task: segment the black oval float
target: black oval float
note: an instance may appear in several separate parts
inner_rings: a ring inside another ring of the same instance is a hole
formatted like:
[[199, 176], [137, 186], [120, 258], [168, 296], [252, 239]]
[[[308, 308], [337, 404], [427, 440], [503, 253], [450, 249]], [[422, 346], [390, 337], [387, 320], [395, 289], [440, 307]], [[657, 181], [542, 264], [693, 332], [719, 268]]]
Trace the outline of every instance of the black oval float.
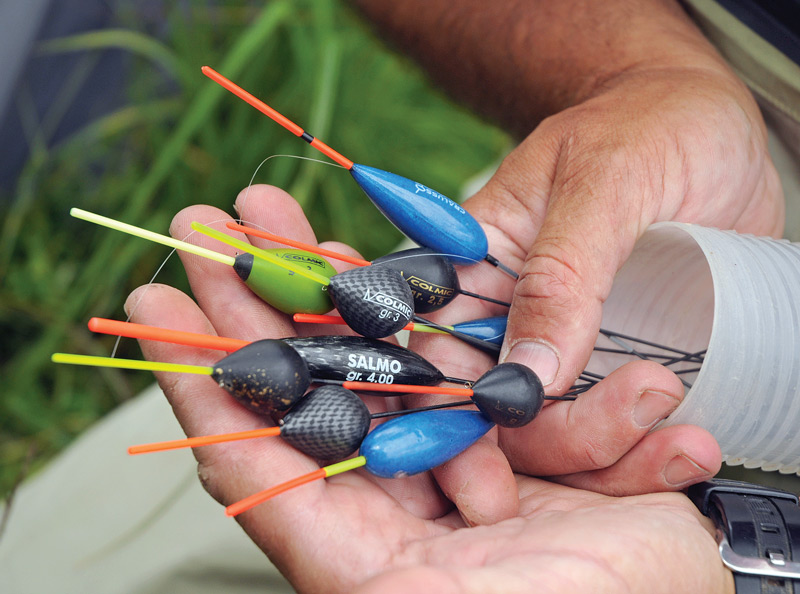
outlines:
[[473, 393], [472, 399], [480, 410], [496, 424], [503, 427], [521, 427], [532, 421], [541, 410], [544, 400], [544, 389], [538, 376], [526, 366], [515, 363], [504, 363], [494, 367], [478, 379], [472, 387]]
[[357, 336], [347, 336], [336, 335], [283, 339], [286, 343], [296, 349], [305, 362], [313, 379], [341, 381], [363, 381], [377, 383], [395, 383], [425, 385], [436, 385], [445, 380], [444, 375], [434, 366], [416, 352], [388, 342]]
[[263, 414], [288, 410], [303, 396], [311, 381], [309, 371], [303, 359], [296, 350], [282, 340], [264, 339], [249, 344], [225, 357], [214, 365], [212, 375], [219, 385], [230, 393], [243, 405], [250, 410]]
[[460, 291], [459, 279], [455, 268], [452, 263], [444, 256], [428, 248], [420, 247], [399, 251], [373, 260], [372, 265], [389, 268], [400, 272], [403, 277], [409, 285], [414, 299], [414, 308], [416, 313], [421, 314], [429, 313], [440, 309], [452, 301]]

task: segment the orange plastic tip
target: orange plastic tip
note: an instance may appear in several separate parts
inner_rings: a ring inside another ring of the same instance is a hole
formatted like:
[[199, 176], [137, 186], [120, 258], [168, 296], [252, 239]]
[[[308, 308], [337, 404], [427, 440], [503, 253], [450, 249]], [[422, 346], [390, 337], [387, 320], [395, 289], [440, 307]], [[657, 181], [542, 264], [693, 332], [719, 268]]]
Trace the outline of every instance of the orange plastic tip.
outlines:
[[171, 450], [192, 447], [198, 447], [207, 445], [261, 437], [276, 436], [280, 435], [280, 427], [269, 427], [260, 429], [222, 434], [204, 436], [132, 446], [128, 448], [128, 453], [133, 455]]
[[236, 516], [276, 496], [296, 487], [309, 483], [313, 481], [325, 478], [327, 475], [325, 468], [321, 468], [316, 470], [250, 496], [227, 507], [225, 511], [226, 515], [230, 517]]
[[318, 150], [346, 169], [350, 170], [353, 166], [354, 162], [345, 157], [333, 149], [323, 142], [316, 138], [309, 144]]
[[[293, 316], [293, 321], [299, 323], [331, 324], [332, 325], [346, 325], [346, 323], [342, 317], [333, 315], [325, 315], [311, 314], [295, 313]], [[412, 321], [402, 328], [402, 330], [414, 331], [415, 325]]]
[[92, 317], [88, 323], [89, 329], [94, 332], [139, 339], [152, 340], [228, 352], [235, 351], [250, 343], [244, 340], [220, 337], [161, 328], [128, 322]]
[[434, 386], [425, 386], [402, 384], [380, 384], [368, 382], [344, 381], [341, 386], [350, 390], [360, 390], [376, 392], [395, 392], [425, 394], [435, 394], [465, 396], [471, 397], [473, 394], [473, 390], [466, 388], [440, 387]]
[[201, 69], [202, 73], [227, 90], [257, 109], [288, 130], [297, 136], [302, 136], [304, 130], [299, 126], [284, 116], [250, 93], [240, 87], [219, 73], [209, 66], [203, 66]]
[[347, 325], [343, 318], [339, 316], [329, 315], [308, 314], [300, 313], [295, 313], [293, 316], [293, 321], [300, 323], [328, 324], [335, 325]]
[[370, 262], [362, 259], [345, 255], [322, 248], [276, 235], [269, 232], [247, 227], [234, 222], [229, 222], [226, 224], [229, 229], [276, 242], [292, 247], [353, 264], [359, 266], [366, 266], [371, 264]]
[[[302, 128], [260, 100], [208, 66], [204, 66], [200, 69], [205, 75], [238, 97], [263, 113], [298, 137], [302, 137], [305, 132]], [[324, 154], [346, 169], [351, 169], [354, 163], [315, 137], [309, 144]]]

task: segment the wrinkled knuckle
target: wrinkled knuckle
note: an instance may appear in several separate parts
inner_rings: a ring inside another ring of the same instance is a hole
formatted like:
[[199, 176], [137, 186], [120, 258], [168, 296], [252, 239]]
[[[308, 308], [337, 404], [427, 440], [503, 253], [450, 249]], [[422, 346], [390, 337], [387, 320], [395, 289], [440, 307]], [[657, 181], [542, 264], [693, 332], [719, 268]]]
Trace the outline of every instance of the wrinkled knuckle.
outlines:
[[[680, 171], [680, 152], [675, 145], [675, 135], [671, 132], [665, 132], [657, 122], [651, 122], [646, 125], [630, 123], [611, 128], [606, 125], [600, 129], [593, 128], [589, 137], [570, 139], [566, 144], [569, 148], [558, 183], [560, 193], [569, 197], [577, 207], [585, 206], [597, 200], [610, 201], [609, 205], [620, 207], [637, 205], [644, 199], [659, 198], [661, 182], [666, 173]], [[640, 198], [632, 200], [635, 195]]]
[[[621, 139], [609, 141], [594, 149], [594, 159], [583, 159], [572, 175], [564, 180], [565, 190], [572, 194], [581, 192], [590, 200], [594, 200], [598, 196], [611, 196], [617, 200], [623, 200], [627, 188], [643, 186], [643, 176], [648, 175], [654, 163], [660, 162], [658, 158], [650, 158], [658, 151], [656, 147], [642, 139], [637, 142], [635, 152], [631, 150], [631, 146]], [[644, 162], [648, 165], [643, 167]]]
[[588, 430], [580, 424], [586, 420], [572, 414], [568, 414], [565, 425], [565, 432], [572, 437], [570, 450], [573, 460], [584, 466], [584, 470], [601, 469], [609, 467], [619, 459], [617, 444], [612, 440], [604, 439]]
[[590, 438], [582, 440], [582, 444], [580, 452], [583, 458], [593, 469], [602, 469], [610, 467], [618, 460], [619, 456], [615, 450], [610, 444], [606, 444]]
[[551, 315], [557, 315], [570, 309], [582, 291], [584, 280], [578, 271], [565, 256], [563, 247], [546, 253], [539, 253], [534, 255], [529, 259], [515, 288], [514, 299], [543, 299], [547, 301], [547, 306]]

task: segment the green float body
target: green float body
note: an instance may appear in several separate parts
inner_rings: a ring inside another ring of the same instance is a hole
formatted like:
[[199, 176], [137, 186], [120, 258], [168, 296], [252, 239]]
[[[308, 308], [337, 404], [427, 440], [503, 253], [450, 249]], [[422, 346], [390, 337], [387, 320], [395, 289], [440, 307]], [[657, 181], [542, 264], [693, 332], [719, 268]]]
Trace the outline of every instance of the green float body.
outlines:
[[[334, 307], [328, 295], [327, 288], [318, 282], [269, 262], [261, 258], [256, 258], [251, 254], [246, 253], [236, 256], [233, 268], [239, 276], [255, 294], [275, 308], [287, 314], [301, 313], [322, 314], [331, 311]], [[307, 251], [283, 248], [264, 250], [277, 257], [329, 278], [337, 273], [334, 267], [322, 257]]]

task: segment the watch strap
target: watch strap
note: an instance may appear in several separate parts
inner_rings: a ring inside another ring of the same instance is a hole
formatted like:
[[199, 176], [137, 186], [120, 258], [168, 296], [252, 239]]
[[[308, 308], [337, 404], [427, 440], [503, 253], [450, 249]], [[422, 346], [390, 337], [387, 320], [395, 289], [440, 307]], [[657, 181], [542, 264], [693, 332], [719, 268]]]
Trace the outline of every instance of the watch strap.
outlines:
[[717, 529], [717, 538], [723, 563], [733, 571], [737, 594], [779, 594], [800, 592], [800, 509], [797, 496], [788, 492], [737, 481], [718, 479], [696, 485], [689, 489], [689, 496], [701, 512], [713, 520]]

